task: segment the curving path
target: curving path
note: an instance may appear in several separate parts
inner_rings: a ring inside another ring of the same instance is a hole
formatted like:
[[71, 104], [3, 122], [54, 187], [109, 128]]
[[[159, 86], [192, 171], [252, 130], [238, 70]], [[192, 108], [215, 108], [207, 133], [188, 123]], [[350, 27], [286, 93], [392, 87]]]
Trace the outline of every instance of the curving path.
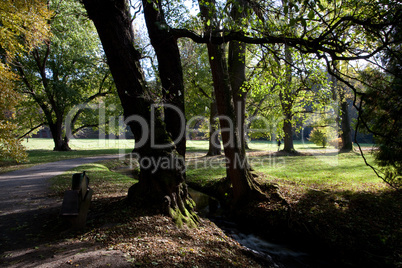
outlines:
[[[85, 267], [108, 267], [114, 264], [118, 267], [131, 267], [121, 251], [106, 251], [90, 243], [77, 241], [57, 240], [57, 233], [47, 224], [52, 224], [52, 219], [58, 215], [63, 199], [48, 196], [49, 179], [71, 169], [81, 165], [119, 157], [119, 155], [104, 155], [91, 157], [71, 159], [43, 164], [3, 174], [0, 174], [0, 267], [18, 268], [23, 267], [71, 267], [72, 261], [84, 264]], [[45, 232], [48, 227], [51, 233]]]
[[[2, 174], [0, 174], [0, 217], [11, 214], [24, 212], [35, 209], [47, 207], [51, 204], [54, 204], [54, 199], [48, 197], [48, 180], [52, 177], [59, 175], [71, 169], [81, 165], [109, 159], [113, 159], [119, 157], [118, 155], [104, 155], [102, 156], [98, 156], [63, 160], [55, 162], [47, 163], [38, 165], [28, 168]], [[0, 220], [0, 229], [2, 224]]]

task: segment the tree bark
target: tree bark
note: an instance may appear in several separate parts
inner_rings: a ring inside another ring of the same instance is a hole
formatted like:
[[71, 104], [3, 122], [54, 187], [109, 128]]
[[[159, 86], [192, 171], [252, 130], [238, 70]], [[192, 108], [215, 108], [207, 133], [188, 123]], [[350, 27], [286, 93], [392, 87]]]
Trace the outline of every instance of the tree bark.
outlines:
[[[234, 105], [238, 122], [237, 124], [239, 133], [240, 143], [242, 153], [245, 154], [246, 144], [245, 121], [246, 105], [246, 101], [248, 90], [246, 86], [246, 44], [238, 41], [229, 41], [228, 68], [233, 97]], [[231, 16], [234, 22], [240, 24], [242, 19], [246, 17], [248, 8], [248, 4], [247, 1], [241, 0], [237, 0], [232, 3]]]
[[209, 120], [210, 124], [209, 133], [209, 147], [208, 151], [207, 156], [212, 156], [221, 155], [221, 144], [219, 138], [219, 128], [216, 127], [216, 117], [218, 116], [216, 100], [212, 100], [210, 104], [210, 116]]
[[[266, 198], [259, 188], [250, 171], [246, 155], [242, 151], [240, 141], [237, 116], [235, 112], [233, 100], [233, 94], [225, 53], [224, 45], [216, 45], [211, 43], [207, 43], [209, 59], [213, 80], [214, 90], [216, 98], [218, 111], [220, 122], [221, 132], [226, 160], [226, 169], [227, 177], [230, 181], [232, 186], [232, 202], [234, 206], [240, 206], [252, 200], [261, 200]], [[207, 34], [213, 35], [214, 28], [216, 25], [216, 18], [214, 13], [215, 5], [215, 0], [199, 2], [201, 13], [205, 23]]]
[[284, 138], [284, 147], [283, 151], [286, 152], [291, 153], [295, 152], [293, 141], [293, 134], [292, 117], [290, 114], [286, 114], [285, 117], [283, 124], [283, 129], [284, 135], [283, 140]]
[[289, 45], [285, 45], [285, 57], [286, 63], [285, 61], [286, 75], [286, 88], [279, 94], [283, 112], [284, 118], [283, 126], [284, 138], [284, 147], [283, 151], [290, 153], [295, 152], [293, 141], [293, 131], [292, 122], [293, 116], [292, 112], [293, 104], [294, 100], [293, 99], [291, 87], [292, 81], [292, 72], [291, 70], [293, 61]]
[[340, 150], [340, 151], [344, 152], [348, 152], [353, 150], [353, 146], [352, 139], [350, 123], [348, 104], [348, 103], [345, 97], [345, 93], [344, 89], [340, 87], [339, 89], [340, 93], [341, 109], [341, 115], [340, 117], [341, 121], [340, 126], [341, 124], [341, 134], [342, 146]]
[[177, 44], [177, 40], [170, 31], [165, 19], [161, 0], [143, 0], [144, 14], [149, 36], [156, 53], [158, 61], [158, 68], [162, 86], [163, 98], [163, 102], [174, 105], [175, 108], [168, 107], [164, 109], [164, 120], [166, 124], [166, 128], [176, 145], [177, 150], [181, 156], [185, 157], [186, 145], [185, 132], [184, 134], [185, 124], [184, 90], [183, 75], [179, 49]]
[[237, 124], [239, 135], [240, 143], [240, 147], [243, 154], [245, 154], [246, 141], [245, 124], [245, 113], [246, 105], [247, 91], [245, 87], [246, 78], [245, 69], [245, 58], [246, 48], [245, 44], [237, 41], [231, 41], [229, 44], [229, 54], [228, 63], [230, 79], [234, 104], [236, 115], [238, 121]]
[[63, 137], [62, 124], [62, 120], [57, 120], [55, 124], [50, 124], [49, 127], [52, 134], [53, 142], [54, 140], [54, 151], [70, 151], [71, 149], [69, 146], [67, 137]]
[[[194, 212], [194, 203], [189, 197], [184, 179], [185, 166], [184, 159], [180, 157], [162, 119], [159, 109], [155, 109], [153, 100], [149, 93], [147, 85], [139, 61], [141, 56], [134, 46], [134, 35], [129, 8], [129, 3], [125, 0], [83, 0], [84, 4], [89, 16], [93, 21], [100, 37], [116, 86], [124, 111], [125, 118], [135, 137], [136, 151], [139, 157], [140, 171], [139, 182], [131, 187], [128, 194], [128, 201], [139, 206], [150, 207], [170, 215], [180, 225], [184, 222], [191, 226], [197, 225], [198, 219]], [[163, 148], [154, 145], [169, 145]]]
[[227, 69], [225, 53], [222, 45], [207, 44], [215, 92], [220, 120], [221, 132], [225, 155], [227, 159], [226, 168], [227, 177], [230, 181], [233, 187], [233, 204], [236, 206], [246, 203], [251, 200], [266, 197], [259, 188], [250, 171], [248, 161], [243, 149], [242, 152], [237, 122], [238, 122], [234, 108], [228, 70]]

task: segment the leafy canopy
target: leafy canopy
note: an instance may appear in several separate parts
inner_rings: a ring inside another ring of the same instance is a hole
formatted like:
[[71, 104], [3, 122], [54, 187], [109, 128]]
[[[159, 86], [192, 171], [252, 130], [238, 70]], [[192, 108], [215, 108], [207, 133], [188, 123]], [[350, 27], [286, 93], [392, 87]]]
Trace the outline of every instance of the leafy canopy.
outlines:
[[38, 0], [17, 1], [7, 0], [3, 0], [0, 9], [0, 159], [11, 158], [20, 161], [24, 160], [26, 156], [24, 149], [20, 142], [16, 137], [15, 131], [18, 127], [14, 121], [15, 117], [15, 108], [22, 97], [14, 91], [14, 84], [18, 77], [11, 70], [12, 63], [16, 56], [20, 55], [25, 52], [29, 51], [48, 37], [49, 31], [48, 19], [50, 19], [51, 13], [47, 8], [46, 1]]

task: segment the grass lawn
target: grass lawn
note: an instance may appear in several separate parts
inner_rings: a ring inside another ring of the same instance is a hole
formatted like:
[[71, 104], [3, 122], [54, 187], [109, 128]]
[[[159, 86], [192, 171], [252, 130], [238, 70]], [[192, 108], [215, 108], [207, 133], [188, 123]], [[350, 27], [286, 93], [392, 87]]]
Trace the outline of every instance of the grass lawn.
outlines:
[[[271, 155], [278, 150], [276, 142], [258, 141], [252, 141], [249, 145], [249, 160], [255, 170], [263, 174], [264, 179], [274, 181], [280, 184], [296, 185], [323, 189], [327, 188], [336, 189], [381, 189], [385, 186], [365, 164], [359, 153], [336, 154], [333, 148], [324, 149], [308, 142], [295, 141], [295, 149], [301, 152], [306, 152], [315, 155], [305, 156], [279, 156]], [[98, 155], [125, 153], [132, 151], [134, 140], [79, 139], [71, 140], [70, 145], [73, 151], [65, 152], [53, 152], [53, 139], [32, 138], [23, 142], [27, 149], [28, 155], [28, 162], [17, 165], [11, 162], [0, 163], [0, 173], [31, 166], [36, 164], [66, 159]], [[205, 153], [208, 149], [208, 142], [204, 140], [187, 140], [188, 161], [187, 174], [188, 181], [199, 181], [214, 180], [225, 176], [225, 170], [224, 157], [204, 158]], [[367, 158], [372, 163], [374, 158], [367, 152]], [[362, 146], [370, 147], [371, 145], [366, 144]]]
[[70, 170], [61, 175], [51, 178], [51, 187], [52, 195], [63, 197], [65, 190], [71, 188], [71, 178], [74, 173], [80, 173], [85, 170], [90, 180], [90, 186], [94, 191], [93, 201], [94, 200], [115, 197], [125, 196], [129, 187], [138, 181], [130, 177], [113, 171], [115, 168], [125, 164], [125, 163], [118, 159], [114, 160], [102, 161], [101, 162], [86, 164]]
[[[354, 152], [338, 154], [334, 148], [330, 148], [324, 149], [313, 144], [296, 142], [295, 145], [296, 150], [307, 154], [299, 156], [288, 156], [279, 154], [275, 154], [277, 150], [277, 145], [266, 142], [252, 142], [250, 145], [249, 158], [249, 162], [254, 169], [266, 180], [275, 182], [281, 185], [297, 185], [306, 188], [341, 190], [380, 190], [388, 187], [374, 173], [370, 168], [366, 166], [359, 152]], [[205, 183], [210, 180], [214, 180], [225, 177], [225, 165], [223, 156], [219, 157], [206, 158], [201, 154], [200, 149], [203, 144], [198, 140], [191, 148], [196, 148], [197, 153], [193, 158], [190, 152], [188, 159], [187, 174], [187, 178], [190, 182]], [[369, 163], [374, 164], [373, 157], [368, 150], [365, 155]]]
[[26, 147], [28, 155], [28, 162], [17, 164], [13, 161], [0, 161], [0, 173], [2, 173], [24, 168], [32, 166], [36, 164], [51, 162], [67, 159], [100, 155], [127, 153], [131, 151], [134, 145], [134, 140], [127, 140], [83, 139], [79, 139], [71, 140], [70, 145], [72, 151], [64, 152], [59, 152], [53, 151], [54, 144], [52, 139], [35, 138], [31, 138], [28, 140], [24, 139], [22, 144]]

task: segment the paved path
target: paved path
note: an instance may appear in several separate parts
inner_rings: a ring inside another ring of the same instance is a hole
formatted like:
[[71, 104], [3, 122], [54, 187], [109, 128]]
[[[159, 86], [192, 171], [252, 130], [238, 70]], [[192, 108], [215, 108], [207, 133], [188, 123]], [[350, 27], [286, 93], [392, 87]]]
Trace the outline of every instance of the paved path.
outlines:
[[49, 206], [50, 204], [54, 204], [55, 199], [48, 198], [48, 193], [47, 189], [49, 185], [48, 180], [52, 177], [59, 175], [71, 169], [84, 164], [91, 163], [104, 160], [117, 158], [117, 155], [106, 155], [102, 156], [98, 156], [82, 158], [71, 159], [37, 165], [32, 167], [11, 172], [2, 174], [0, 174], [0, 218], [5, 215], [24, 212], [31, 210]]
[[[72, 241], [58, 241], [54, 239], [59, 235], [48, 225], [57, 222], [51, 219], [57, 218], [62, 202], [62, 198], [54, 198], [48, 196], [49, 179], [71, 169], [81, 165], [120, 157], [117, 155], [108, 155], [64, 160], [43, 164], [3, 174], [0, 174], [0, 267], [45, 267], [67, 267], [73, 258], [77, 262], [87, 263], [87, 267], [106, 267], [108, 263], [112, 263], [119, 267], [131, 267], [121, 251], [98, 250], [91, 243]], [[48, 227], [50, 236], [46, 236]]]

